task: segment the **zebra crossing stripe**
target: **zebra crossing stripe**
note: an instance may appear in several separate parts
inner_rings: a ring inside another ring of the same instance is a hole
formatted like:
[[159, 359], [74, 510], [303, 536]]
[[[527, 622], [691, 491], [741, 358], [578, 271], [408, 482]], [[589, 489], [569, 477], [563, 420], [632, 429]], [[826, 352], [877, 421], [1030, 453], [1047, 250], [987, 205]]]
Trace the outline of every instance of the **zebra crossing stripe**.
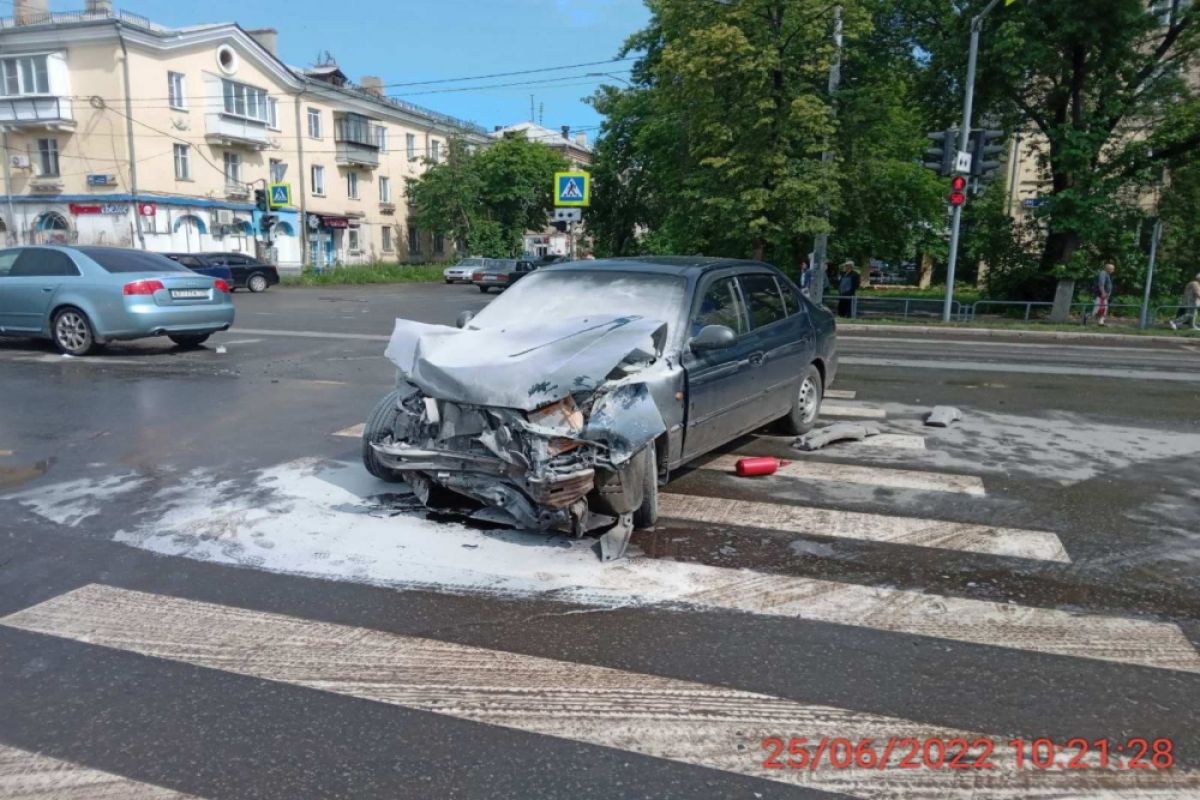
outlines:
[[365, 423], [359, 423], [337, 431], [332, 434], [332, 435], [340, 437], [351, 438], [361, 438], [365, 427]]
[[[782, 465], [775, 474], [782, 477], [821, 481], [853, 483], [874, 487], [958, 493], [974, 496], [986, 495], [982, 479], [976, 476], [968, 475], [862, 466], [812, 460], [804, 460]], [[732, 472], [742, 455], [724, 455], [713, 459], [703, 465], [704, 469]]]
[[884, 419], [888, 416], [884, 409], [834, 400], [822, 402], [820, 412], [822, 416], [869, 419]]
[[1180, 798], [1200, 788], [1200, 773], [1177, 770], [1018, 770], [1015, 755], [999, 735], [986, 781], [974, 770], [934, 769], [839, 770], [828, 759], [812, 769], [765, 769], [764, 739], [778, 736], [807, 738], [811, 748], [824, 737], [884, 743], [892, 738], [977, 740], [980, 734], [913, 721], [670, 678], [322, 622], [92, 584], [7, 616], [0, 625], [256, 678], [720, 770], [866, 798], [987, 798], [1084, 796], [1104, 799], [1130, 796]]
[[186, 800], [193, 796], [43, 755], [0, 744], [0, 796], [9, 800]]
[[854, 400], [856, 396], [856, 391], [852, 390], [826, 389], [823, 395], [827, 398], [845, 400]]
[[791, 505], [671, 493], [659, 495], [659, 512], [666, 518], [719, 525], [765, 529], [789, 533], [976, 553], [999, 556], [1067, 563], [1071, 561], [1055, 533], [983, 525]]

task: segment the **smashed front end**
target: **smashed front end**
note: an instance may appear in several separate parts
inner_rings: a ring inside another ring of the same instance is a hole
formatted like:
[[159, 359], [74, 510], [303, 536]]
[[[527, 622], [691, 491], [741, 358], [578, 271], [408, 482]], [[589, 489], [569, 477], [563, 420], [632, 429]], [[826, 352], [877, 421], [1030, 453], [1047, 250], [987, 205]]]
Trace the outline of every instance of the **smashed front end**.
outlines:
[[474, 506], [472, 515], [521, 528], [570, 531], [576, 535], [615, 525], [629, 526], [629, 516], [641, 503], [647, 478], [654, 480], [653, 443], [666, 427], [644, 378], [661, 357], [666, 325], [633, 317], [607, 317], [559, 321], [550, 326], [515, 330], [463, 330], [398, 320], [387, 354], [401, 372], [385, 422], [367, 430], [367, 445], [378, 464], [406, 481], [424, 504]]

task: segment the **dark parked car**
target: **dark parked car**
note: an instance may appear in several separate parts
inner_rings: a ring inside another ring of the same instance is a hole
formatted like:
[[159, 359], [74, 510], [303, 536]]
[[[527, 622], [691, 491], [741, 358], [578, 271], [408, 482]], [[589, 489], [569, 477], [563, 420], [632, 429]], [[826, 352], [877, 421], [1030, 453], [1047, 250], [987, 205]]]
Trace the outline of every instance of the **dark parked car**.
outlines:
[[536, 269], [530, 261], [511, 259], [487, 259], [487, 265], [474, 271], [471, 277], [471, 282], [478, 287], [481, 292], [486, 293], [493, 288], [506, 289], [518, 280]]
[[398, 319], [387, 354], [399, 368], [398, 388], [380, 401], [364, 428], [363, 460], [369, 472], [386, 480], [406, 480], [425, 504], [482, 509], [490, 518], [528, 529], [563, 529], [578, 535], [608, 527], [600, 542], [603, 551], [620, 554], [632, 529], [655, 523], [658, 487], [674, 469], [770, 422], [793, 434], [811, 430], [817, 418], [825, 388], [832, 384], [837, 371], [836, 328], [832, 315], [809, 302], [783, 273], [763, 263], [710, 258], [651, 257], [565, 263], [537, 270], [474, 316], [464, 311], [458, 329]]
[[216, 275], [208, 270], [215, 268], [228, 268], [230, 275], [229, 279], [234, 288], [245, 288], [255, 293], [263, 292], [269, 287], [279, 283], [279, 274], [276, 266], [265, 263], [245, 254], [237, 253], [163, 253], [168, 257], [193, 270], [202, 274]]

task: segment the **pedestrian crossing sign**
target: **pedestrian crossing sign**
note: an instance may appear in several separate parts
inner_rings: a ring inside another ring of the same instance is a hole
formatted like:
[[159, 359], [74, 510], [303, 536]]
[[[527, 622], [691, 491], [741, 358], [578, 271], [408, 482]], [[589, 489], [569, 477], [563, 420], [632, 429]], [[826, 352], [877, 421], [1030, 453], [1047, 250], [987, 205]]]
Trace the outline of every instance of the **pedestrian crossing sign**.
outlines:
[[274, 183], [269, 185], [269, 205], [271, 209], [286, 207], [291, 205], [291, 185], [288, 183]]
[[555, 173], [555, 205], [559, 207], [587, 207], [590, 203], [590, 176], [587, 172], [579, 171]]

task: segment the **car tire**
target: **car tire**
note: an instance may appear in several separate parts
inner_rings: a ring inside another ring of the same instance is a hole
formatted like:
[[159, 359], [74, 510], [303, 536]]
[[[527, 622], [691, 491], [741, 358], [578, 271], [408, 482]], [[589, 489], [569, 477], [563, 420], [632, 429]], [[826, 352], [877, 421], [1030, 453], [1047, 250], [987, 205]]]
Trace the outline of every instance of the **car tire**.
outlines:
[[72, 307], [66, 307], [56, 312], [51, 322], [51, 337], [57, 349], [64, 354], [74, 356], [84, 356], [94, 351], [97, 345], [93, 327], [86, 314], [82, 310]]
[[261, 293], [267, 290], [269, 284], [266, 276], [261, 273], [254, 273], [247, 278], [247, 288], [253, 293]]
[[633, 513], [633, 525], [635, 529], [643, 529], [652, 527], [656, 523], [658, 515], [658, 483], [657, 456], [655, 444], [651, 443], [645, 450], [647, 462], [645, 466], [642, 503]]
[[198, 334], [194, 335], [182, 334], [168, 334], [168, 338], [177, 346], [183, 348], [192, 348], [199, 347], [209, 338], [210, 334]]
[[479, 291], [482, 293], [488, 293], [489, 289], [489, 287], [485, 286], [478, 286]]
[[444, 279], [444, 282], [448, 285], [452, 284], [455, 282], [453, 280], [449, 279]]
[[399, 415], [398, 403], [399, 393], [393, 390], [383, 397], [370, 413], [364, 426], [362, 441], [362, 459], [365, 467], [370, 474], [384, 481], [398, 483], [403, 481], [403, 476], [399, 471], [388, 468], [380, 462], [371, 444], [380, 441], [393, 434], [396, 420]]
[[814, 364], [810, 364], [802, 375], [793, 398], [791, 411], [780, 420], [780, 427], [785, 433], [796, 435], [807, 433], [812, 430], [819, 416], [824, 390], [821, 374]]

